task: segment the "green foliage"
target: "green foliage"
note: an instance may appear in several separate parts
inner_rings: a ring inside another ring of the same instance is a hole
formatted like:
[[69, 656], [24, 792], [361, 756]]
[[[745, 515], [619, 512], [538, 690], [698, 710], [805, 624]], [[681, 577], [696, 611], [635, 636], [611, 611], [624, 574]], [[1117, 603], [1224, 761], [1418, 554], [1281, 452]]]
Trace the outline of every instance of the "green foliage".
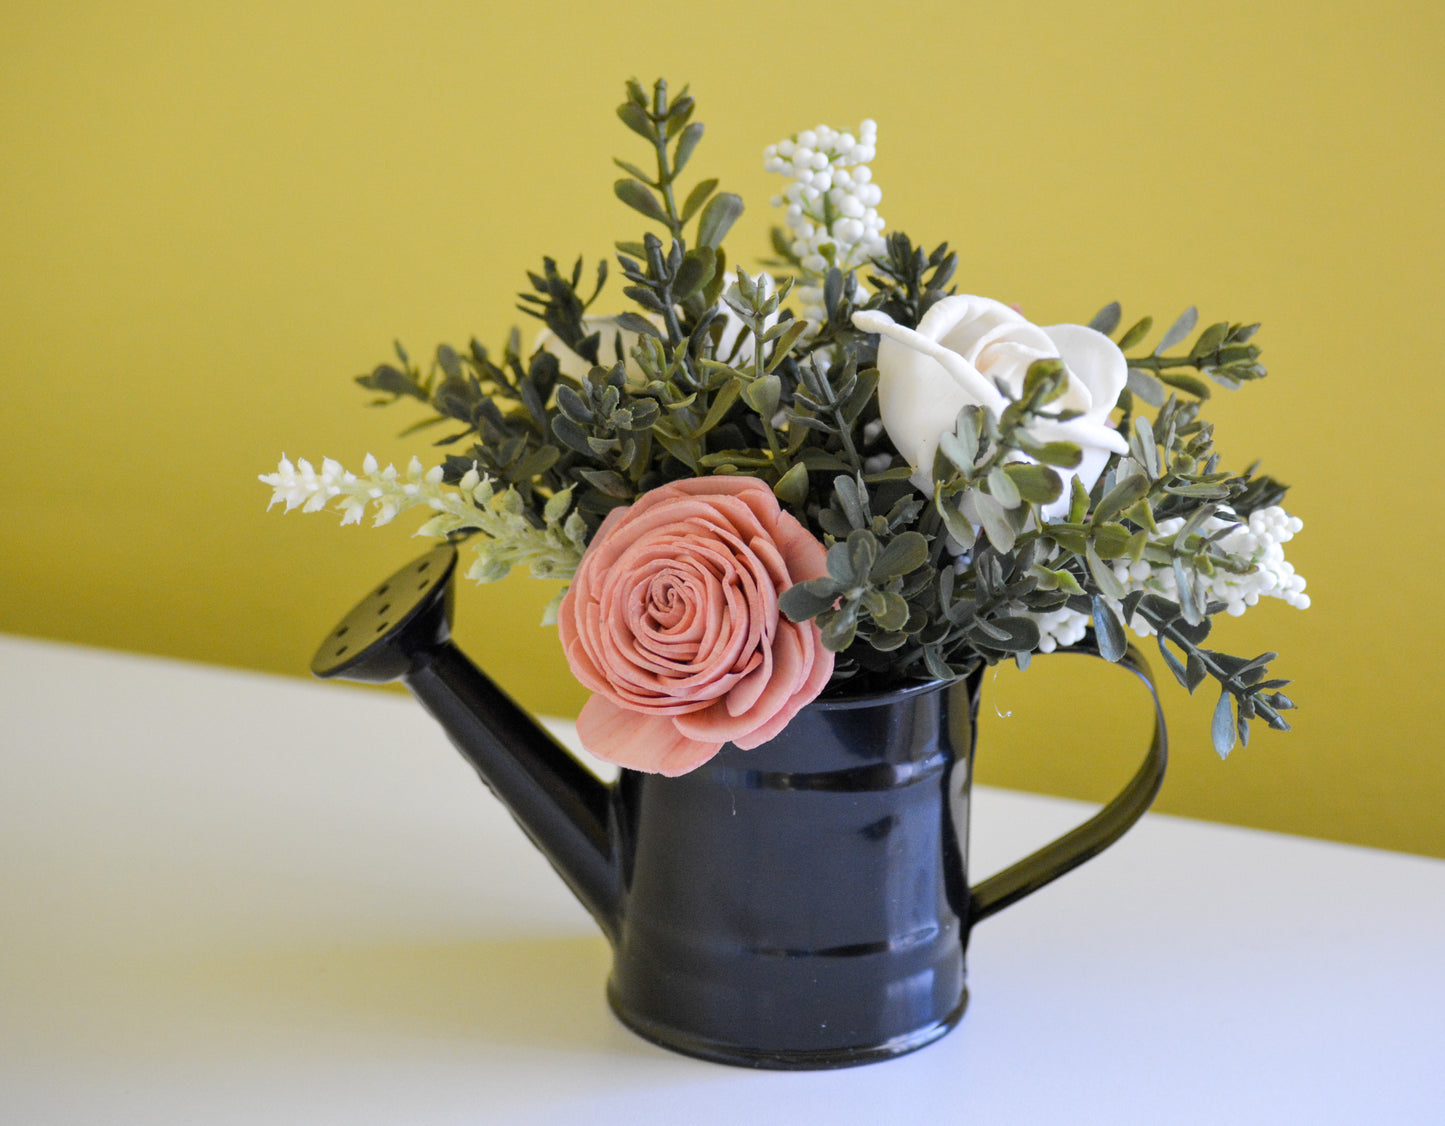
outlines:
[[[1042, 617], [1066, 611], [1090, 617], [1099, 651], [1115, 661], [1125, 652], [1125, 624], [1148, 624], [1174, 677], [1190, 691], [1212, 678], [1223, 692], [1212, 730], [1220, 754], [1247, 737], [1251, 718], [1287, 730], [1281, 713], [1294, 706], [1266, 671], [1274, 653], [1247, 660], [1202, 647], [1221, 605], [1208, 600], [1206, 577], [1252, 567], [1223, 546], [1219, 514], [1243, 517], [1278, 503], [1286, 488], [1270, 477], [1221, 469], [1201, 407], [1214, 386], [1232, 390], [1263, 376], [1253, 324], [1218, 322], [1198, 331], [1193, 307], [1164, 331], [1148, 354], [1137, 354], [1155, 324], [1148, 316], [1126, 327], [1117, 302], [1100, 309], [1090, 327], [1115, 338], [1128, 358], [1128, 385], [1115, 416], [1130, 453], [1114, 456], [1089, 490], [1073, 475], [1083, 451], [1071, 442], [1034, 440], [1032, 423], [1057, 412], [1069, 378], [1060, 360], [1041, 360], [1030, 366], [1021, 393], [998, 412], [966, 406], [939, 439], [925, 494], [879, 422], [876, 339], [853, 326], [854, 313], [874, 309], [911, 328], [951, 290], [958, 257], [943, 243], [928, 253], [894, 232], [863, 278], [834, 268], [821, 275], [822, 320], [805, 323], [787, 308], [791, 277], [775, 285], [730, 266], [723, 245], [744, 204], [710, 177], [685, 188], [679, 177], [695, 163], [704, 132], [687, 89], [672, 98], [661, 80], [649, 92], [633, 81], [616, 115], [649, 152], [639, 164], [619, 159], [614, 194], [629, 216], [651, 228], [616, 244], [622, 310], [604, 321], [589, 314], [611, 277], [601, 262], [585, 299], [581, 259], [565, 274], [545, 258], [518, 307], [547, 326], [552, 342], [525, 356], [515, 329], [498, 360], [474, 340], [464, 352], [442, 345], [425, 373], [402, 351], [357, 381], [387, 402], [414, 399], [432, 412], [417, 427], [447, 424], [445, 478], [454, 484], [474, 470], [500, 485], [485, 497], [553, 547], [586, 544], [609, 511], [668, 481], [714, 473], [759, 477], [826, 547], [827, 574], [783, 591], [779, 606], [793, 621], [813, 620], [837, 657], [835, 679], [851, 687], [963, 675], [981, 660], [1026, 662], [1040, 646]], [[1120, 575], [1140, 564], [1173, 575], [1176, 596], [1132, 588]], [[805, 275], [781, 231], [773, 231], [774, 264]], [[587, 374], [566, 375], [558, 355], [579, 357]], [[515, 545], [533, 541], [514, 529]]]

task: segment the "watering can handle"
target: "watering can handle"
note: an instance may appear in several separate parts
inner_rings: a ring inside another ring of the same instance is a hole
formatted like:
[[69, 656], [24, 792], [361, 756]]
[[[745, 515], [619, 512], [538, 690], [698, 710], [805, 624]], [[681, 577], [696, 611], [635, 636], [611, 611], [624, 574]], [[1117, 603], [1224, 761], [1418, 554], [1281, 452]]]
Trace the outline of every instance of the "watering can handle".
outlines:
[[[1162, 783], [1167, 763], [1167, 735], [1162, 707], [1149, 667], [1132, 644], [1117, 663], [1139, 677], [1148, 689], [1154, 704], [1155, 724], [1150, 748], [1142, 765], [1122, 791], [1091, 818], [1068, 833], [971, 888], [970, 924], [978, 922], [1014, 903], [1089, 860], [1120, 838], [1149, 808]], [[1085, 645], [1062, 651], [1098, 655], [1098, 650]]]

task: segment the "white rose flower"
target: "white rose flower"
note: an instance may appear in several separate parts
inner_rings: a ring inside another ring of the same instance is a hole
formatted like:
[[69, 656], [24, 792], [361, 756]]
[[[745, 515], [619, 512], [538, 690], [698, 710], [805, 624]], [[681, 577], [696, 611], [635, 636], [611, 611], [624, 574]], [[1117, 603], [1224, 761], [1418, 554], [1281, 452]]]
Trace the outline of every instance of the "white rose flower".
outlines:
[[1067, 441], [1079, 445], [1084, 456], [1075, 471], [1059, 471], [1065, 486], [1060, 499], [1042, 508], [1045, 518], [1057, 518], [1068, 510], [1071, 477], [1076, 476], [1087, 490], [1095, 483], [1111, 453], [1127, 454], [1126, 438], [1109, 425], [1109, 417], [1127, 381], [1127, 364], [1121, 351], [1107, 336], [1081, 325], [1036, 326], [1006, 304], [979, 296], [955, 295], [940, 299], [923, 317], [916, 330], [903, 327], [879, 311], [856, 312], [854, 326], [880, 335], [878, 399], [882, 421], [893, 444], [915, 470], [912, 481], [920, 490], [932, 493], [932, 468], [940, 434], [952, 430], [959, 411], [967, 405], [983, 406], [1000, 415], [1009, 402], [998, 386], [1021, 398], [1028, 366], [1040, 359], [1062, 359], [1066, 374], [1065, 392], [1046, 407], [1047, 412], [1078, 411], [1080, 416], [1066, 420], [1036, 418], [1025, 431], [1037, 442]]

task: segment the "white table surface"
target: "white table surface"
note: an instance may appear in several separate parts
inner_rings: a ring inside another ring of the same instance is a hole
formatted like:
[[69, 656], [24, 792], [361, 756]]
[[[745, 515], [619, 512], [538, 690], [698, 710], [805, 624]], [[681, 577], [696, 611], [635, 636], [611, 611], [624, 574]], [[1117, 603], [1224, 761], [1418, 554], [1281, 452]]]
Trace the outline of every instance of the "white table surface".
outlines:
[[[1151, 815], [1101, 858], [978, 927], [970, 948], [971, 1007], [958, 1029], [933, 1046], [895, 1061], [837, 1072], [759, 1073], [682, 1058], [641, 1041], [613, 1020], [602, 996], [609, 951], [585, 915], [421, 709], [403, 696], [0, 637], [0, 1123], [37, 1123], [688, 1123], [1445, 1123], [1445, 862]], [[1083, 817], [1079, 803], [983, 789], [976, 804], [974, 872], [987, 873]]]

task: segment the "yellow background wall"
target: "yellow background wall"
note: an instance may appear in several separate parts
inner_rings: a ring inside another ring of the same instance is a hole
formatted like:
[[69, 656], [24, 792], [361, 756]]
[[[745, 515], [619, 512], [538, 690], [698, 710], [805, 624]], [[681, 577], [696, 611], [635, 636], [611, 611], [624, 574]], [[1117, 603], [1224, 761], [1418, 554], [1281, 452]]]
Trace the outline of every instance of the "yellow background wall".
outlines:
[[[1307, 527], [1289, 549], [1316, 602], [1307, 613], [1272, 604], [1220, 625], [1218, 645], [1236, 653], [1275, 649], [1303, 707], [1289, 737], [1264, 731], [1222, 764], [1208, 745], [1212, 694], [1193, 700], [1166, 684], [1175, 763], [1158, 807], [1179, 813], [1445, 856], [1445, 770], [1434, 696], [1440, 638], [1440, 350], [1443, 6], [1383, 0], [1208, 3], [757, 4], [355, 3], [8, 2], [0, 16], [0, 503], [0, 630], [301, 675], [314, 644], [367, 586], [421, 549], [406, 527], [340, 530], [333, 517], [268, 514], [258, 475], [291, 456], [402, 459], [426, 444], [394, 437], [415, 414], [368, 410], [350, 378], [387, 358], [394, 337], [423, 357], [440, 341], [502, 344], [516, 293], [543, 254], [592, 261], [641, 229], [611, 196], [612, 155], [644, 156], [612, 114], [627, 77], [691, 83], [709, 132], [690, 169], [743, 193], [751, 206], [728, 243], [735, 260], [764, 253], [775, 179], [760, 170], [761, 147], [803, 127], [878, 119], [881, 214], [923, 244], [948, 239], [961, 254], [960, 288], [1021, 303], [1038, 321], [1085, 320], [1108, 299], [1166, 322], [1191, 302], [1209, 319], [1260, 319], [1269, 379], [1211, 406], [1232, 465], [1263, 457]], [[1101, 798], [1130, 770], [1144, 731], [1113, 716], [1140, 707], [1118, 673], [1058, 658], [992, 682], [981, 778], [1009, 785]], [[531, 708], [565, 713], [582, 700], [537, 615], [552, 591], [512, 580], [461, 594], [462, 642]], [[1088, 718], [1047, 749], [1069, 711]]]

